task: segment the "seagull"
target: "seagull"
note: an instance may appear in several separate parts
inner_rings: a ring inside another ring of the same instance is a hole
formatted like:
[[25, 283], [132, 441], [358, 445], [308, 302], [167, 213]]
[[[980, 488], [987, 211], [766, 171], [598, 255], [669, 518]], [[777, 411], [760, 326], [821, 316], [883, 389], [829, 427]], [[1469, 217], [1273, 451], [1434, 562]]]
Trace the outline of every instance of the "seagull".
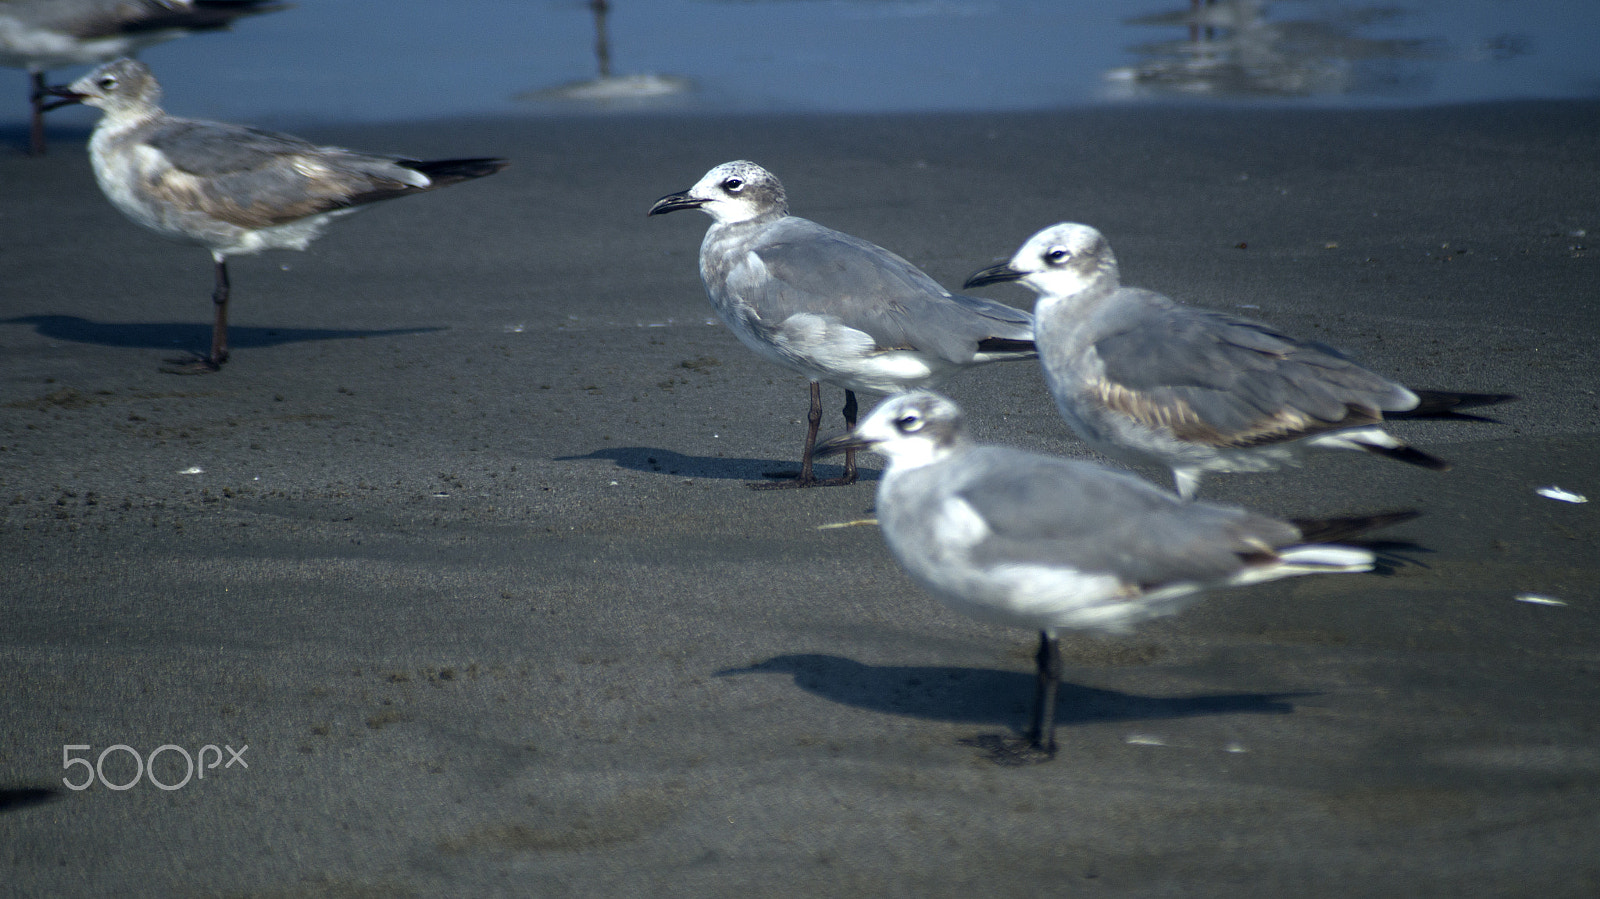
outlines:
[[30, 154], [43, 155], [46, 149], [42, 113], [56, 105], [44, 102], [50, 94], [43, 75], [48, 70], [67, 66], [100, 64], [194, 32], [227, 30], [236, 18], [287, 9], [291, 4], [261, 0], [0, 0], [0, 66], [25, 69], [31, 77], [30, 101], [32, 106]]
[[920, 390], [887, 398], [852, 431], [821, 442], [819, 455], [868, 448], [888, 458], [876, 495], [876, 514], [889, 551], [916, 582], [949, 608], [988, 623], [1033, 629], [1040, 633], [1035, 704], [1027, 740], [1033, 751], [1054, 753], [1054, 714], [1062, 664], [1058, 632], [1064, 629], [1118, 633], [1149, 619], [1178, 612], [1208, 589], [1246, 585], [1297, 575], [1370, 571], [1376, 559], [1369, 549], [1316, 542], [1324, 534], [1340, 539], [1415, 516], [1410, 511], [1323, 522], [1291, 523], [1233, 507], [1185, 501], [1133, 475], [1087, 462], [974, 443], [965, 433], [958, 405], [939, 394]]
[[130, 219], [169, 239], [206, 247], [213, 257], [215, 320], [210, 354], [181, 369], [185, 373], [216, 371], [227, 359], [228, 256], [273, 249], [303, 250], [335, 219], [371, 202], [409, 195], [492, 174], [510, 164], [502, 159], [482, 158], [420, 161], [315, 145], [296, 137], [235, 125], [168, 116], [159, 106], [160, 87], [146, 65], [126, 57], [106, 64], [56, 93], [69, 100], [100, 108], [104, 113], [88, 144], [97, 181], [107, 198]]
[[987, 299], [953, 294], [901, 257], [874, 244], [789, 214], [785, 191], [777, 178], [754, 162], [734, 161], [714, 167], [691, 189], [663, 197], [650, 208], [648, 215], [698, 208], [713, 218], [700, 249], [700, 272], [710, 300], [719, 317], [745, 345], [764, 358], [796, 371], [811, 381], [808, 429], [798, 478], [776, 486], [802, 487], [853, 483], [857, 476], [853, 451], [847, 454], [843, 478], [822, 481], [813, 475], [813, 449], [822, 415], [820, 381], [845, 389], [844, 417], [849, 428], [857, 421], [856, 391], [893, 394], [936, 384], [962, 368], [981, 363], [1035, 358], [1031, 314]]
[[1456, 410], [1509, 401], [1513, 395], [1412, 390], [1363, 368], [1333, 348], [1287, 335], [1270, 326], [1230, 315], [1183, 305], [1152, 291], [1121, 286], [1116, 258], [1102, 233], [1087, 225], [1060, 222], [1033, 235], [1008, 262], [976, 272], [964, 283], [966, 288], [1017, 280], [1039, 295], [1035, 310], [1041, 364], [1058, 408], [1074, 431], [1094, 449], [1117, 460], [1171, 469], [1179, 495], [1192, 500], [1205, 472], [1262, 472], [1295, 463], [1304, 449], [1358, 449], [1435, 470], [1448, 470], [1449, 463], [1402, 443], [1380, 427], [1387, 418], [1435, 418], [1488, 421]]

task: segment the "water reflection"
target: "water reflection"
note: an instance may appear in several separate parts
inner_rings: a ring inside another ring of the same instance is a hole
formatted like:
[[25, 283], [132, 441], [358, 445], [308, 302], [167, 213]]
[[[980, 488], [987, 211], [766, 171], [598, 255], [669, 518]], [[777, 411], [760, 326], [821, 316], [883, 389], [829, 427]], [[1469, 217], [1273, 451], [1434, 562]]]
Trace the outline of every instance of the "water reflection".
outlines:
[[692, 89], [692, 82], [684, 77], [649, 73], [617, 75], [612, 72], [610, 40], [607, 22], [611, 4], [608, 0], [586, 0], [594, 20], [597, 77], [518, 94], [516, 99], [543, 101], [572, 101], [605, 105], [620, 103], [637, 103], [685, 93]]
[[1392, 63], [1445, 58], [1444, 41], [1434, 38], [1375, 38], [1362, 36], [1360, 30], [1398, 19], [1404, 11], [1395, 7], [1365, 7], [1325, 10], [1322, 17], [1277, 21], [1268, 16], [1274, 0], [1191, 0], [1187, 9], [1129, 18], [1124, 23], [1135, 27], [1184, 28], [1185, 38], [1136, 45], [1127, 49], [1141, 58], [1138, 64], [1111, 69], [1105, 74], [1116, 94], [1129, 97], [1153, 93], [1246, 97], [1278, 96], [1297, 97], [1365, 92], [1416, 93], [1428, 87], [1425, 75], [1407, 74]]
[[[147, 51], [174, 113], [295, 131], [318, 124], [668, 108], [691, 111], [874, 114], [888, 112], [1045, 109], [1138, 97], [1265, 96], [1308, 105], [1374, 105], [1600, 97], [1600, 5], [1591, 0], [1265, 0], [1192, 4], [1187, 0], [659, 0], [344, 0], [298, 3], [292, 10], [203, 41], [173, 41]], [[61, 110], [53, 127], [87, 129], [96, 118], [86, 110]], [[0, 96], [25, 93], [25, 73], [0, 68]], [[19, 118], [0, 109], [0, 146], [15, 135]], [[406, 28], [373, 28], [373, 21], [405, 21]], [[1106, 72], [1120, 73], [1109, 93]]]

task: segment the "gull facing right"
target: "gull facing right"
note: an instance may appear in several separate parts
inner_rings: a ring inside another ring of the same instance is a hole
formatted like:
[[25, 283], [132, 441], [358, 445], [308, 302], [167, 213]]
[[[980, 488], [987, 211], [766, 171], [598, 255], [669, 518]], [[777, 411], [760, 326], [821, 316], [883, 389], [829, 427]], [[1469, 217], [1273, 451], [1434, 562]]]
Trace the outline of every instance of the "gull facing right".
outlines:
[[1208, 589], [1257, 583], [1296, 575], [1369, 571], [1376, 559], [1368, 549], [1317, 543], [1314, 539], [1338, 539], [1414, 517], [1407, 512], [1325, 522], [1291, 523], [1237, 508], [1182, 500], [1134, 475], [1086, 462], [973, 443], [964, 432], [959, 407], [944, 396], [919, 390], [886, 399], [852, 431], [819, 444], [819, 453], [872, 449], [888, 458], [876, 495], [876, 513], [889, 551], [914, 580], [950, 608], [986, 622], [1039, 631], [1035, 703], [1028, 740], [1035, 750], [1053, 754], [1056, 698], [1062, 667], [1058, 631], [1065, 629], [1121, 632], [1142, 621], [1180, 611]]
[[1102, 233], [1087, 225], [1060, 222], [1031, 236], [1007, 263], [982, 270], [967, 279], [965, 288], [1017, 280], [1039, 295], [1035, 308], [1037, 343], [1045, 377], [1060, 411], [1074, 431], [1094, 449], [1112, 458], [1171, 469], [1180, 496], [1193, 498], [1206, 471], [1251, 472], [1272, 470], [1295, 462], [1305, 449], [1357, 449], [1436, 470], [1448, 470], [1449, 463], [1409, 446], [1385, 432], [1380, 423], [1397, 418], [1485, 419], [1455, 411], [1515, 399], [1511, 395], [1412, 390], [1363, 368], [1329, 346], [1297, 339], [1262, 323], [1181, 304], [1153, 291], [1121, 286], [1116, 258]]

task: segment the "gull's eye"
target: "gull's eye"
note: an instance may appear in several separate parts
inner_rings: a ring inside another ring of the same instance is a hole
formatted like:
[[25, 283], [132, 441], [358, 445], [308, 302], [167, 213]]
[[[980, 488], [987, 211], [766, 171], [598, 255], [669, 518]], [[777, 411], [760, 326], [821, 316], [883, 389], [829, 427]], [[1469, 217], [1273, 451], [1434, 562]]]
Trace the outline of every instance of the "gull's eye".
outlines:
[[1072, 253], [1064, 247], [1058, 246], [1054, 246], [1045, 251], [1043, 255], [1044, 260], [1049, 264], [1053, 266], [1058, 266], [1066, 264], [1072, 257]]
[[108, 91], [113, 90], [117, 85], [117, 79], [113, 76], [107, 75], [98, 79], [97, 85], [103, 90]]
[[909, 413], [897, 419], [894, 423], [897, 429], [902, 433], [914, 433], [922, 429], [924, 421], [920, 416], [914, 413]]
[[724, 180], [721, 185], [724, 190], [729, 193], [739, 193], [745, 187], [745, 182], [741, 179], [737, 177], [731, 177]]

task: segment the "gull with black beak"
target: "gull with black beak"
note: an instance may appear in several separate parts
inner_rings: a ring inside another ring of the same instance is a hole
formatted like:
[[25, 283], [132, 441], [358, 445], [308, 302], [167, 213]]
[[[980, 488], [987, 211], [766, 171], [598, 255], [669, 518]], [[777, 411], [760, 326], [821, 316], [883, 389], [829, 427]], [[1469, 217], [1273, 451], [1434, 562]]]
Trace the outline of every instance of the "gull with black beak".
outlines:
[[1369, 571], [1376, 559], [1369, 549], [1321, 543], [1412, 518], [1412, 511], [1324, 522], [1291, 523], [1237, 508], [1183, 501], [1135, 476], [1087, 462], [975, 444], [964, 432], [960, 411], [953, 401], [932, 392], [911, 392], [886, 399], [852, 431], [819, 444], [819, 455], [869, 448], [888, 460], [876, 494], [876, 514], [889, 551], [914, 580], [951, 609], [987, 622], [1039, 631], [1036, 696], [1028, 742], [1034, 750], [1053, 754], [1056, 696], [1062, 669], [1059, 630], [1122, 632], [1141, 622], [1180, 611], [1208, 589], [1246, 585], [1297, 575]]
[[304, 250], [334, 219], [374, 202], [423, 192], [496, 173], [509, 164], [503, 159], [480, 158], [421, 161], [316, 145], [293, 136], [236, 125], [174, 117], [160, 109], [160, 86], [145, 64], [128, 58], [110, 62], [56, 93], [69, 100], [100, 108], [104, 113], [88, 144], [95, 175], [104, 194], [129, 219], [171, 240], [203, 246], [212, 254], [215, 275], [213, 336], [210, 352], [181, 369], [184, 373], [215, 371], [227, 360], [228, 257], [274, 249]]
[[719, 317], [747, 347], [766, 359], [798, 372], [810, 381], [808, 428], [798, 478], [771, 487], [853, 483], [857, 476], [854, 453], [848, 451], [842, 478], [821, 481], [813, 474], [813, 450], [822, 415], [820, 382], [827, 382], [846, 390], [845, 421], [852, 428], [857, 418], [856, 391], [891, 394], [934, 385], [963, 368], [987, 362], [1034, 358], [1031, 314], [991, 300], [953, 294], [898, 255], [866, 241], [790, 214], [784, 188], [774, 175], [750, 161], [734, 161], [714, 167], [691, 189], [660, 198], [649, 210], [650, 215], [697, 208], [713, 218], [700, 249], [700, 272], [709, 298]]
[[1121, 286], [1116, 258], [1102, 233], [1086, 225], [1060, 222], [1035, 234], [1005, 263], [972, 274], [965, 288], [1017, 280], [1039, 295], [1035, 307], [1037, 341], [1046, 380], [1060, 411], [1074, 431], [1094, 449], [1120, 461], [1170, 468], [1180, 495], [1193, 499], [1205, 472], [1251, 472], [1272, 470], [1294, 463], [1306, 449], [1356, 449], [1436, 470], [1449, 469], [1447, 462], [1405, 444], [1383, 430], [1381, 423], [1401, 417], [1487, 421], [1456, 410], [1514, 400], [1512, 395], [1413, 390], [1367, 370], [1331, 347], [1298, 339], [1262, 323], [1180, 304], [1157, 292]]
[[226, 30], [240, 17], [287, 9], [290, 4], [265, 0], [0, 0], [0, 65], [29, 71], [31, 105], [30, 154], [41, 155], [45, 152], [44, 112], [63, 104], [45, 102], [50, 93], [43, 76], [47, 70], [69, 66], [98, 64], [133, 54], [146, 47], [198, 32]]

